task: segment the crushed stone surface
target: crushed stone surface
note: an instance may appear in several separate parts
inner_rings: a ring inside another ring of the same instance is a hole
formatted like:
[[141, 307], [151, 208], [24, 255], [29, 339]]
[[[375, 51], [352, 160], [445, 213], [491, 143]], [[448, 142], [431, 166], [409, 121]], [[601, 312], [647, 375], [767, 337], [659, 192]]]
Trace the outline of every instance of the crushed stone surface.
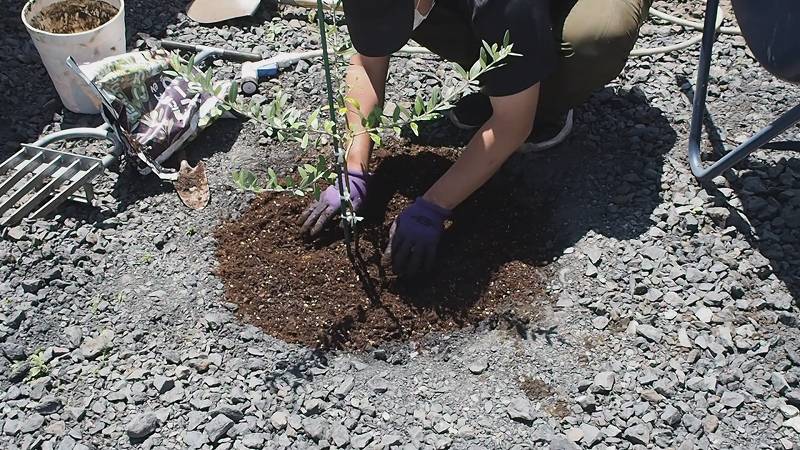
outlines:
[[[620, 77], [576, 110], [576, 127], [566, 143], [546, 153], [514, 157], [498, 175], [513, 180], [534, 199], [549, 199], [541, 221], [555, 231], [543, 246], [550, 273], [541, 288], [550, 300], [537, 304], [537, 320], [516, 328], [484, 326], [433, 334], [421, 340], [391, 341], [360, 350], [322, 351], [283, 341], [240, 319], [237, 304], [228, 300], [217, 270], [215, 231], [223, 221], [242, 216], [255, 196], [237, 191], [229, 174], [242, 167], [263, 175], [271, 165], [284, 174], [296, 163], [300, 148], [267, 140], [253, 124], [233, 120], [217, 122], [186, 149], [191, 160], [206, 162], [211, 192], [210, 206], [199, 212], [186, 209], [171, 189], [124, 166], [107, 172], [96, 182], [99, 208], [72, 205], [59, 209], [57, 216], [5, 229], [0, 240], [0, 449], [88, 449], [401, 448], [405, 449], [532, 448], [644, 449], [794, 448], [800, 438], [800, 350], [798, 309], [800, 254], [800, 164], [793, 153], [764, 149], [702, 189], [691, 175], [685, 158], [691, 105], [685, 94], [692, 85], [698, 47], [671, 54], [631, 59]], [[319, 43], [304, 10], [288, 8], [276, 22], [274, 5], [265, 2], [254, 17], [203, 28], [185, 18], [186, 2], [126, 1], [129, 46], [146, 49], [162, 37], [263, 53], [314, 49]], [[12, 155], [21, 143], [66, 127], [98, 125], [97, 119], [64, 112], [19, 18], [23, 0], [0, 3], [1, 55], [0, 160]], [[721, 35], [716, 46], [708, 108], [722, 144], [734, 146], [800, 99], [800, 90], [772, 78], [753, 61], [740, 37]], [[388, 98], [409, 98], [453, 73], [433, 56], [393, 58]], [[261, 84], [258, 100], [265, 103], [279, 85], [291, 90], [293, 102], [309, 109], [324, 100], [321, 62], [308, 60]], [[469, 136], [441, 121], [421, 126], [421, 137], [405, 136], [400, 144], [435, 147], [463, 145]], [[650, 21], [644, 26], [639, 45], [667, 45], [690, 35], [678, 27]], [[656, 7], [697, 20], [705, 3], [656, 1]], [[104, 146], [76, 141], [64, 149], [102, 156]], [[234, 63], [214, 63], [217, 78], [233, 78], [240, 68]], [[781, 138], [798, 141], [800, 129], [793, 127]]]

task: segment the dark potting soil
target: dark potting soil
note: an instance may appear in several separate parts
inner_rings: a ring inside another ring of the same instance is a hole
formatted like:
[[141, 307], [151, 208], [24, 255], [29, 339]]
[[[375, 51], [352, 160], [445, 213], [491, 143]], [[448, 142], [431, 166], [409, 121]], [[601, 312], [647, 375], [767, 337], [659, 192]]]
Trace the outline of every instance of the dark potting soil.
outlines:
[[108, 3], [97, 0], [64, 0], [43, 8], [41, 12], [31, 19], [31, 25], [37, 29], [56, 34], [72, 34], [92, 30], [106, 23], [118, 13], [118, 8]]
[[369, 197], [361, 213], [364, 219], [360, 226], [357, 270], [347, 256], [340, 229], [332, 225], [313, 243], [298, 237], [296, 220], [309, 201], [284, 194], [260, 194], [239, 219], [227, 221], [216, 230], [218, 273], [225, 285], [226, 298], [238, 305], [241, 316], [277, 338], [314, 347], [363, 349], [396, 340], [421, 340], [426, 334], [483, 324], [513, 326], [519, 330], [536, 319], [541, 303], [547, 301], [543, 288], [547, 275], [545, 250], [549, 237], [541, 227], [548, 209], [542, 200], [525, 191], [522, 184], [499, 174], [456, 210], [440, 245], [435, 272], [425, 279], [399, 280], [381, 261], [390, 225], [398, 213], [420, 195], [451, 165], [457, 154], [453, 149], [394, 149], [376, 154], [376, 170], [368, 185]]

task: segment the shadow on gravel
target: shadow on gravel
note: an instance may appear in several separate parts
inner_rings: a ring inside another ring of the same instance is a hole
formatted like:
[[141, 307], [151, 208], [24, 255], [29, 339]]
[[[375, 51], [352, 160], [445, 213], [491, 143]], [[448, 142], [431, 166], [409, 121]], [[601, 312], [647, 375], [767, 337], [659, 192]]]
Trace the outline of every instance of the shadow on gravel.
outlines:
[[[754, 234], [748, 237], [751, 245], [759, 250], [764, 257], [768, 258], [775, 275], [787, 285], [795, 302], [800, 296], [800, 177], [800, 158], [781, 158], [777, 161], [767, 163], [762, 160], [752, 160], [747, 163], [748, 170], [739, 171], [736, 175], [729, 175], [728, 179], [742, 201], [743, 211], [753, 228]], [[765, 277], [769, 272], [762, 272]]]
[[452, 148], [457, 136], [442, 148], [389, 144], [377, 151], [375, 173], [370, 182], [370, 197], [363, 210], [361, 244], [365, 270], [360, 275], [375, 288], [371, 296], [353, 276], [343, 276], [353, 271], [336, 228], [330, 227], [320, 243], [311, 244], [298, 239], [295, 220], [306, 205], [303, 201], [278, 195], [259, 196], [239, 219], [227, 222], [216, 231], [218, 275], [226, 285], [226, 299], [240, 305], [243, 316], [276, 337], [313, 346], [362, 348], [391, 341], [417, 339], [431, 331], [444, 331], [470, 326], [486, 319], [516, 330], [522, 338], [551, 340], [557, 337], [557, 329], [535, 330], [546, 299], [543, 288], [550, 271], [547, 266], [590, 230], [618, 239], [634, 239], [647, 231], [652, 223], [650, 215], [659, 203], [663, 154], [674, 147], [676, 135], [663, 115], [636, 92], [619, 95], [609, 90], [597, 94], [581, 111], [572, 140], [544, 155], [515, 155], [495, 177], [454, 211], [453, 223], [441, 242], [436, 271], [428, 281], [398, 279], [382, 266], [381, 256], [392, 220], [416, 197], [423, 194], [450, 166], [461, 150]]
[[[203, 132], [193, 141], [164, 164], [165, 167], [178, 168], [181, 159], [186, 159], [193, 166], [217, 153], [227, 153], [233, 148], [244, 122], [238, 119], [226, 119], [218, 122]], [[142, 175], [128, 163], [110, 169], [119, 173], [116, 182], [111, 190], [111, 194], [118, 202], [117, 209], [123, 210], [143, 199], [162, 194], [174, 192], [172, 185], [161, 181], [153, 174]], [[57, 211], [62, 217], [82, 220], [88, 223], [96, 223], [101, 222], [115, 215], [115, 211], [106, 210], [75, 202], [68, 202]], [[212, 177], [217, 176], [226, 177], [230, 174], [221, 174], [207, 173]]]
[[[618, 239], [633, 239], [647, 231], [652, 223], [649, 216], [660, 203], [660, 182], [663, 169], [663, 156], [674, 147], [677, 136], [660, 109], [651, 107], [643, 94], [636, 90], [616, 93], [609, 87], [593, 95], [587, 103], [576, 110], [575, 128], [569, 139], [558, 147], [538, 154], [514, 155], [505, 165], [498, 176], [511, 177], [513, 183], [526, 186], [531, 196], [546, 198], [551, 209], [545, 213], [550, 217], [551, 239], [546, 244], [552, 255], [557, 255], [580, 239], [590, 230]], [[402, 135], [416, 145], [463, 147], [468, 143], [472, 133], [456, 129], [445, 117], [421, 126], [419, 136], [415, 136], [407, 129]]]
[[547, 243], [553, 254], [559, 254], [582, 238], [589, 230], [620, 240], [637, 238], [652, 226], [650, 215], [660, 203], [660, 186], [665, 154], [672, 149], [676, 141], [676, 134], [660, 109], [650, 106], [645, 97], [636, 90], [616, 93], [609, 88], [595, 94], [588, 103], [576, 110], [575, 128], [570, 139], [561, 146], [539, 154], [517, 155], [505, 165], [505, 173], [515, 177], [516, 182], [524, 184], [532, 195], [547, 196], [551, 207], [549, 225], [552, 240]]
[[[785, 283], [796, 304], [800, 296], [800, 230], [800, 157], [781, 157], [775, 161], [774, 156], [772, 161], [750, 157], [735, 166], [735, 171], [728, 170], [722, 175], [733, 189], [742, 203], [742, 209], [731, 206], [723, 193], [711, 181], [704, 183], [703, 188], [715, 198], [717, 205], [725, 207], [730, 214], [726, 224], [735, 226], [748, 240], [751, 246], [767, 258], [776, 276]], [[706, 111], [704, 118], [704, 134], [710, 147], [705, 153], [709, 165], [727, 152], [725, 142], [711, 114]], [[764, 150], [791, 151], [800, 151], [800, 141], [776, 141], [764, 145]], [[694, 93], [692, 89], [684, 91], [691, 102]], [[688, 80], [679, 77], [678, 84], [684, 86], [688, 85]], [[769, 271], [760, 270], [761, 277], [769, 276]], [[731, 132], [737, 124], [728, 124]], [[765, 126], [768, 122], [771, 118], [763, 121]], [[793, 130], [800, 129], [798, 124]]]
[[[235, 143], [243, 125], [242, 121], [238, 119], [222, 119], [203, 131], [195, 140], [191, 142], [165, 162], [164, 167], [179, 168], [180, 160], [185, 159], [193, 166], [217, 153], [228, 153]], [[161, 182], [154, 174], [142, 175], [126, 164], [125, 170], [120, 176], [112, 195], [119, 200], [119, 207], [124, 209], [142, 199], [161, 194], [174, 191], [172, 184]]]

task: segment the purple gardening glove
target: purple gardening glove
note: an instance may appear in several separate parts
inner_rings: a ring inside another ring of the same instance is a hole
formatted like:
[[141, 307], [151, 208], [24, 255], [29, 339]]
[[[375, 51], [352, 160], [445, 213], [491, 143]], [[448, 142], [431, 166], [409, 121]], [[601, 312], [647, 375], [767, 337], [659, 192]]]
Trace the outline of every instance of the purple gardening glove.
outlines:
[[430, 202], [419, 196], [414, 203], [403, 211], [396, 219], [390, 231], [389, 243], [384, 258], [391, 259], [394, 272], [403, 276], [412, 276], [430, 271], [433, 266], [439, 241], [444, 230], [444, 221], [451, 216], [451, 211]]
[[[309, 206], [300, 216], [298, 222], [301, 226], [300, 233], [304, 234], [308, 233], [312, 237], [317, 235], [333, 216], [339, 212], [342, 204], [338, 184], [338, 179], [334, 183], [321, 193], [319, 200], [312, 202]], [[353, 207], [356, 211], [361, 207], [366, 197], [367, 177], [362, 171], [348, 170], [350, 199]]]

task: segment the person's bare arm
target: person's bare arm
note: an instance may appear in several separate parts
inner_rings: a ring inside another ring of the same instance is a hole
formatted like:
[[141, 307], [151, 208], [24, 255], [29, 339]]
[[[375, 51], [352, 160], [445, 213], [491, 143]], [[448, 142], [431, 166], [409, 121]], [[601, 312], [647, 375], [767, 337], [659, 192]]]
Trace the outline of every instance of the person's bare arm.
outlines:
[[453, 165], [423, 196], [426, 200], [445, 208], [453, 209], [484, 184], [519, 147], [531, 133], [539, 97], [539, 83], [519, 93], [502, 97], [491, 97], [493, 115], [471, 139], [463, 153]]
[[[367, 57], [356, 53], [351, 59], [351, 65], [347, 68], [346, 82], [349, 89], [347, 95], [358, 102], [360, 113], [365, 117], [369, 115], [376, 106], [384, 104], [385, 87], [389, 64], [389, 57]], [[355, 135], [347, 156], [347, 165], [349, 170], [368, 171], [370, 155], [373, 143], [367, 133]], [[348, 124], [358, 133], [363, 130], [361, 123], [361, 117], [350, 105], [346, 115]]]

